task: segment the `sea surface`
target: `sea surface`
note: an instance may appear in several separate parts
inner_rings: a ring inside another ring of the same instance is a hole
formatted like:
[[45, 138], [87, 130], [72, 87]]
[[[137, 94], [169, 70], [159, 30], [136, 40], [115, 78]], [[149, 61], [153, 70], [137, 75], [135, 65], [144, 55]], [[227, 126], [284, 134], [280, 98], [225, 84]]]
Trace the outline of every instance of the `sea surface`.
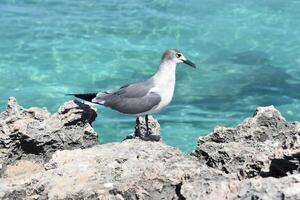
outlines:
[[[167, 109], [155, 115], [161, 125], [161, 131], [164, 142], [189, 153], [196, 147], [198, 137], [210, 133], [215, 126], [235, 126], [246, 117], [251, 116], [257, 106], [275, 105], [288, 120], [300, 120], [300, 0], [172, 0], [124, 0], [0, 0], [0, 110], [4, 110], [8, 96], [15, 96], [20, 104], [26, 107], [34, 106], [45, 107], [53, 113], [66, 101], [73, 100], [65, 93], [88, 92], [116, 89], [127, 83], [145, 79], [155, 72], [159, 64], [162, 53], [169, 48], [178, 48], [188, 58], [197, 64], [198, 68], [193, 69], [183, 65], [178, 65], [176, 89], [173, 100]], [[104, 107], [98, 106], [98, 117], [93, 125], [99, 134], [101, 143], [120, 141], [133, 131], [136, 117], [123, 115]]]

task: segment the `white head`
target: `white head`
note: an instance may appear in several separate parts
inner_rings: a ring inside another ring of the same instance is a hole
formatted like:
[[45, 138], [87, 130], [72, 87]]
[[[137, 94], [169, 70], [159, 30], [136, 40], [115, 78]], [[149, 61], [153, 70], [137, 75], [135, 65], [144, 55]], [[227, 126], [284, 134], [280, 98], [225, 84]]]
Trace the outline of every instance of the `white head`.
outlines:
[[162, 57], [161, 62], [171, 62], [177, 64], [184, 63], [190, 66], [195, 68], [197, 66], [194, 63], [185, 58], [185, 57], [181, 52], [176, 49], [169, 49], [165, 51]]

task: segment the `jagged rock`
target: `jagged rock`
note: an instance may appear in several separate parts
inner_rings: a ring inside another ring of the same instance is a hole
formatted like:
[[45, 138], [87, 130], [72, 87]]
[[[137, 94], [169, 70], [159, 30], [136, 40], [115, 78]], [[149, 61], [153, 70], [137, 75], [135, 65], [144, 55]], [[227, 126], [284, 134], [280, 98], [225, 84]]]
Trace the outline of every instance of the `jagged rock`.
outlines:
[[67, 102], [62, 106], [60, 107], [58, 112], [52, 115], [44, 108], [33, 108], [25, 109], [18, 104], [14, 97], [9, 98], [6, 110], [0, 114], [0, 172], [3, 172], [6, 166], [12, 164], [17, 160], [22, 159], [33, 160], [39, 163], [49, 160], [54, 152], [58, 150], [67, 149], [84, 148], [92, 146], [98, 143], [96, 133], [91, 126], [91, 123], [96, 119], [96, 111], [86, 105], [76, 101]]
[[135, 138], [136, 139], [140, 139], [146, 141], [159, 141], [161, 140], [160, 133], [160, 125], [157, 120], [152, 117], [154, 116], [149, 115], [148, 118], [148, 131], [146, 122], [145, 117], [137, 117], [136, 122], [135, 130], [133, 134], [126, 137], [128, 138], [125, 139], [131, 139]]
[[[45, 110], [35, 108], [23, 109], [12, 98], [8, 104], [7, 110], [0, 114], [0, 153], [2, 161], [11, 163], [5, 169], [3, 175], [0, 179], [0, 199], [168, 199], [185, 199], [189, 200], [202, 199], [212, 200], [217, 199], [283, 199], [296, 200], [300, 199], [300, 175], [299, 170], [300, 150], [300, 125], [296, 122], [287, 122], [274, 107], [258, 108], [253, 117], [247, 119], [236, 128], [216, 128], [213, 133], [199, 139], [199, 145], [192, 155], [186, 155], [174, 148], [166, 145], [161, 142], [143, 141], [144, 133], [136, 133], [136, 139], [126, 140], [120, 143], [114, 143], [85, 148], [96, 143], [93, 129], [89, 126], [87, 135], [84, 127], [90, 124], [95, 118], [94, 111], [87, 106], [70, 102], [65, 104], [56, 114], [51, 115]], [[142, 131], [146, 129], [145, 122], [140, 118], [138, 129]], [[21, 146], [24, 141], [34, 141], [32, 146]], [[51, 159], [44, 159], [51, 154]], [[73, 138], [72, 131], [78, 140]], [[65, 148], [74, 150], [59, 150]], [[60, 141], [67, 141], [63, 145]]]
[[247, 200], [259, 199], [264, 200], [280, 200], [284, 199], [293, 200], [300, 200], [300, 175], [296, 174], [280, 178], [268, 177], [269, 178], [254, 177], [256, 178], [246, 179], [241, 181], [233, 179], [216, 179], [215, 175], [211, 181], [207, 181], [206, 179], [202, 179], [202, 177], [197, 177], [198, 179], [194, 181], [188, 182], [182, 185], [181, 189], [181, 193], [184, 198], [188, 200], [201, 199], [205, 199], [212, 200], [219, 199], [234, 200], [238, 199]]
[[9, 170], [10, 176], [0, 179], [0, 199], [121, 199], [185, 199], [189, 200], [200, 199], [206, 199], [210, 200], [221, 199], [282, 199], [283, 195], [286, 199], [298, 200], [300, 193], [300, 175], [296, 174], [280, 178], [275, 178], [271, 177], [265, 178], [257, 177], [240, 181], [236, 178], [221, 171], [202, 164], [196, 157], [183, 154], [179, 151], [160, 142], [152, 142], [133, 139], [119, 143], [115, 143], [100, 145], [85, 149], [57, 151], [49, 162], [42, 168], [39, 166], [32, 166], [31, 162], [22, 166], [29, 166], [34, 169], [29, 170], [25, 167], [23, 171], [17, 166]]
[[185, 199], [189, 200], [200, 199], [283, 199], [299, 199], [300, 190], [300, 174], [286, 176], [278, 179], [271, 177], [265, 178], [257, 177], [240, 181], [234, 177], [227, 174], [217, 169], [212, 168], [200, 162], [196, 157], [183, 154], [174, 148], [166, 145], [160, 142], [152, 142], [133, 139], [119, 143], [115, 143], [95, 146], [91, 148], [71, 150], [57, 151], [48, 163], [42, 169], [36, 166], [29, 174], [28, 171], [22, 173], [15, 169], [19, 173], [14, 173], [4, 179], [0, 179], [0, 199], [7, 199], [126, 199]]
[[236, 196], [232, 196], [234, 200], [237, 196], [240, 199], [259, 199], [274, 200], [278, 199], [295, 200], [300, 200], [300, 175], [298, 174], [296, 175], [292, 175], [280, 178], [275, 178], [271, 177], [267, 178], [259, 178], [249, 179], [241, 182], [237, 181], [230, 183], [230, 187], [235, 187], [238, 192]]
[[205, 160], [206, 164], [211, 167], [219, 169], [228, 174], [236, 174], [239, 179], [250, 178], [257, 176], [267, 176], [280, 177], [295, 173], [299, 173], [299, 161], [300, 148], [299, 141], [300, 131], [300, 124], [297, 122], [287, 122], [273, 106], [268, 107], [261, 107], [257, 109], [253, 117], [247, 119], [235, 128], [228, 128], [220, 127], [215, 129], [214, 132], [204, 137], [199, 137], [198, 147], [193, 154], [201, 160]]
[[[181, 188], [187, 183], [194, 180], [203, 179], [204, 186], [202, 190], [210, 191], [211, 185], [204, 183], [216, 180], [227, 180], [221, 174], [223, 173], [213, 169], [209, 169], [206, 165], [201, 166], [197, 159], [191, 156], [185, 155], [179, 151], [160, 142], [152, 142], [133, 139], [119, 143], [115, 143], [100, 145], [87, 149], [57, 151], [47, 165], [53, 166], [50, 168], [45, 168], [42, 172], [38, 172], [25, 176], [19, 175], [14, 178], [0, 179], [1, 184], [0, 189], [0, 198], [5, 199], [33, 198], [68, 199], [150, 199], [183, 199], [181, 192]], [[212, 185], [216, 187], [220, 184], [216, 182]]]

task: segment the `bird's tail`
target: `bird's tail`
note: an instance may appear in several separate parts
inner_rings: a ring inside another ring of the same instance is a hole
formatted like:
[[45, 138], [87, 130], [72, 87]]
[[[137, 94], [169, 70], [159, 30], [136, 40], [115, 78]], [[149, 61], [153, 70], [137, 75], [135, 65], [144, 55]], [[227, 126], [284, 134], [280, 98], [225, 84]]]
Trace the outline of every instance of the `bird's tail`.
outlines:
[[92, 102], [92, 98], [93, 100], [97, 95], [97, 93], [82, 93], [80, 94], [66, 94], [69, 95], [74, 96], [83, 100], [87, 101]]

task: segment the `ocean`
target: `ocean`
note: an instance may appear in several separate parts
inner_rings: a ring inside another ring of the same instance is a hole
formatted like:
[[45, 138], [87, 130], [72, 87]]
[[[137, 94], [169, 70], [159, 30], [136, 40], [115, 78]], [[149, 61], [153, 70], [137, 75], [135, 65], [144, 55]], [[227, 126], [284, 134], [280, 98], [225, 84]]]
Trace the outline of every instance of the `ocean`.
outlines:
[[[15, 96], [20, 104], [25, 107], [37, 106], [46, 108], [53, 113], [66, 101], [74, 99], [64, 94], [75, 93], [114, 90], [127, 83], [146, 79], [156, 71], [162, 54], [167, 48], [176, 48], [182, 51], [185, 56], [197, 64], [198, 68], [194, 69], [182, 65], [178, 65], [175, 95], [170, 105], [160, 113], [155, 114], [161, 125], [161, 133], [164, 142], [180, 149], [185, 152], [191, 152], [197, 146], [197, 138], [212, 132], [215, 126], [235, 126], [253, 113], [258, 106], [274, 105], [287, 120], [300, 120], [300, 114], [300, 75], [300, 0], [191, 0], [185, 1], [173, 0], [130, 0], [126, 1], [112, 0], [63, 0], [0, 0], [0, 109], [4, 111], [8, 96]], [[107, 108], [98, 106], [98, 116], [93, 125], [99, 135], [100, 143], [120, 141], [134, 130], [135, 117], [120, 114]]]

